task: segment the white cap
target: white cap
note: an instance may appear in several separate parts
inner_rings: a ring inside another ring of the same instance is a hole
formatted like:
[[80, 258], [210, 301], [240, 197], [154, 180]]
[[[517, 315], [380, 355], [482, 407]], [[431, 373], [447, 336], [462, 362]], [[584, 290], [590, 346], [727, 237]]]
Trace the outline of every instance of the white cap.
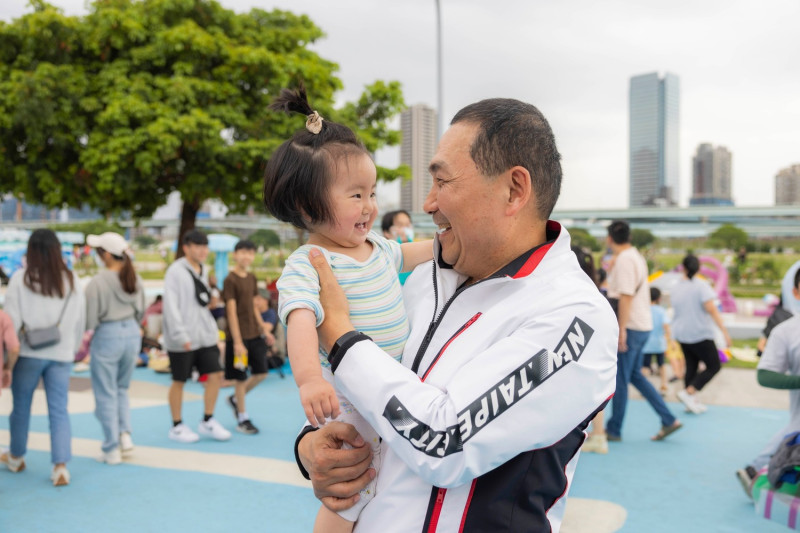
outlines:
[[120, 234], [112, 232], [106, 232], [100, 235], [88, 235], [86, 241], [89, 246], [96, 248], [101, 248], [113, 255], [121, 258], [129, 247], [127, 241]]

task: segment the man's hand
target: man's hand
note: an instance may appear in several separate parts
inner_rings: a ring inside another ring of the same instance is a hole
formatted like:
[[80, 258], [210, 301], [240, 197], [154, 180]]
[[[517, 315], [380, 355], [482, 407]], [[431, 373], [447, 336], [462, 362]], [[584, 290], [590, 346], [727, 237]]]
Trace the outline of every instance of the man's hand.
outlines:
[[339, 337], [346, 333], [355, 329], [349, 319], [349, 306], [346, 298], [323, 254], [317, 248], [312, 248], [309, 254], [310, 261], [318, 273], [320, 285], [320, 302], [324, 310], [324, 322], [317, 328], [320, 345], [328, 352]]
[[235, 356], [236, 355], [240, 355], [247, 354], [248, 352], [243, 342], [234, 342], [233, 347]]
[[12, 369], [2, 369], [0, 376], [0, 392], [4, 388], [10, 387], [12, 382]]
[[187, 352], [191, 351], [191, 342], [187, 342], [183, 344], [184, 351]]
[[312, 426], [317, 427], [324, 425], [326, 418], [335, 418], [339, 416], [340, 412], [338, 399], [333, 386], [320, 376], [318, 376], [305, 382], [299, 386], [300, 399], [306, 415], [309, 422]]
[[[336, 513], [351, 507], [359, 500], [359, 491], [367, 485], [376, 475], [375, 469], [368, 468], [372, 456], [371, 449], [358, 434], [353, 426], [339, 422], [332, 422], [318, 430], [304, 435], [298, 446], [298, 454], [301, 462], [310, 476], [315, 495], [327, 508]], [[352, 449], [341, 449], [345, 443], [351, 445]]]
[[275, 338], [273, 334], [265, 328], [263, 332], [266, 345], [269, 346], [273, 346], [275, 343]]
[[619, 330], [618, 347], [618, 353], [624, 353], [628, 351], [627, 342], [627, 330], [622, 328]]

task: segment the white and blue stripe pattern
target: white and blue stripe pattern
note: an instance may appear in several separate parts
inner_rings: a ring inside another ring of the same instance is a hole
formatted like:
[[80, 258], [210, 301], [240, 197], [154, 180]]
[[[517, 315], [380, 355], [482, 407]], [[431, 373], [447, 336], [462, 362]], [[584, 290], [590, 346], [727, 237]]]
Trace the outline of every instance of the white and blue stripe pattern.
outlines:
[[[367, 240], [373, 244], [373, 252], [366, 261], [360, 262], [344, 254], [330, 252], [321, 248], [349, 302], [351, 321], [356, 329], [368, 335], [386, 352], [399, 361], [410, 330], [404, 307], [398, 274], [403, 264], [400, 245], [370, 232]], [[277, 284], [279, 292], [279, 304], [278, 311], [281, 321], [285, 324], [291, 311], [302, 308], [311, 310], [315, 313], [318, 326], [324, 317], [319, 300], [319, 281], [316, 273], [307, 256], [313, 245], [304, 245], [291, 254]], [[324, 366], [328, 366], [326, 353], [320, 348], [320, 361]]]

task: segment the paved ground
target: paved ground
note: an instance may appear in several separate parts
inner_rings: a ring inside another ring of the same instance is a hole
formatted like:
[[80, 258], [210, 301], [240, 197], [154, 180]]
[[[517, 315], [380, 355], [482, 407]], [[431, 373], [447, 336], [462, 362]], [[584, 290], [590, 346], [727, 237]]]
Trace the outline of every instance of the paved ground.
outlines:
[[[292, 442], [303, 418], [291, 376], [283, 380], [273, 375], [251, 395], [249, 410], [262, 433], [254, 437], [235, 433], [230, 443], [207, 441], [182, 446], [167, 439], [169, 417], [165, 399], [169, 378], [146, 369], [137, 370], [132, 388], [134, 436], [137, 446], [130, 460], [116, 467], [96, 463], [101, 437], [100, 427], [92, 413], [93, 401], [86, 374], [74, 375], [70, 397], [73, 431], [72, 483], [69, 487], [53, 488], [49, 482], [48, 426], [41, 391], [37, 392], [26, 471], [17, 475], [0, 469], [0, 533], [104, 531], [132, 532], [252, 530], [271, 532], [310, 531], [317, 505], [307, 484], [297, 473], [292, 460]], [[724, 369], [705, 394], [710, 411], [700, 417], [683, 414], [679, 404], [669, 403], [687, 426], [664, 442], [649, 442], [659, 422], [645, 402], [632, 400], [621, 443], [614, 443], [608, 456], [585, 454], [581, 457], [562, 530], [566, 533], [641, 532], [778, 532], [786, 529], [757, 517], [733, 475], [787, 419], [788, 395], [758, 387], [751, 370]], [[196, 422], [201, 417], [200, 384], [188, 384], [184, 420]], [[0, 397], [0, 445], [7, 445], [10, 396], [6, 390]], [[220, 397], [217, 415], [232, 430], [233, 418]]]

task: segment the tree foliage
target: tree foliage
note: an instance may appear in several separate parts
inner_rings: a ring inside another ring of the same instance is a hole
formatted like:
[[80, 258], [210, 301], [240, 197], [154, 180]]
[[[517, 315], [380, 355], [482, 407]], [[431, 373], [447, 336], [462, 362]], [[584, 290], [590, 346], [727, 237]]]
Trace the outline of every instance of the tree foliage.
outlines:
[[[85, 17], [69, 17], [41, 0], [32, 0], [33, 12], [0, 27], [0, 192], [11, 192], [50, 207], [88, 204], [106, 214], [128, 211], [135, 217], [149, 217], [171, 192], [179, 190], [184, 200], [181, 233], [192, 226], [204, 199], [218, 198], [235, 213], [260, 202], [262, 166], [273, 150], [303, 124], [300, 117], [267, 112], [267, 106], [281, 88], [305, 83], [311, 104], [323, 115], [355, 127], [370, 151], [399, 142], [399, 132], [390, 129], [387, 122], [404, 107], [400, 83], [379, 81], [367, 87], [358, 101], [334, 109], [334, 93], [343, 86], [335, 74], [339, 66], [307, 48], [325, 34], [306, 16], [279, 10], [236, 13], [211, 0], [95, 0]], [[408, 174], [408, 169], [379, 169], [384, 180]]]
[[587, 248], [592, 251], [600, 251], [602, 248], [601, 244], [585, 229], [573, 227], [568, 229], [571, 239], [572, 245], [578, 246], [582, 248]]
[[633, 246], [637, 248], [644, 248], [651, 244], [651, 243], [655, 242], [656, 238], [649, 230], [641, 228], [633, 228], [631, 231], [631, 235], [630, 239]]
[[252, 241], [257, 246], [262, 246], [266, 249], [280, 246], [280, 237], [276, 232], [270, 229], [264, 228], [257, 230], [248, 236], [248, 240]]
[[709, 246], [716, 248], [720, 248], [736, 250], [747, 245], [749, 238], [747, 233], [743, 230], [732, 224], [724, 224], [709, 235]]

